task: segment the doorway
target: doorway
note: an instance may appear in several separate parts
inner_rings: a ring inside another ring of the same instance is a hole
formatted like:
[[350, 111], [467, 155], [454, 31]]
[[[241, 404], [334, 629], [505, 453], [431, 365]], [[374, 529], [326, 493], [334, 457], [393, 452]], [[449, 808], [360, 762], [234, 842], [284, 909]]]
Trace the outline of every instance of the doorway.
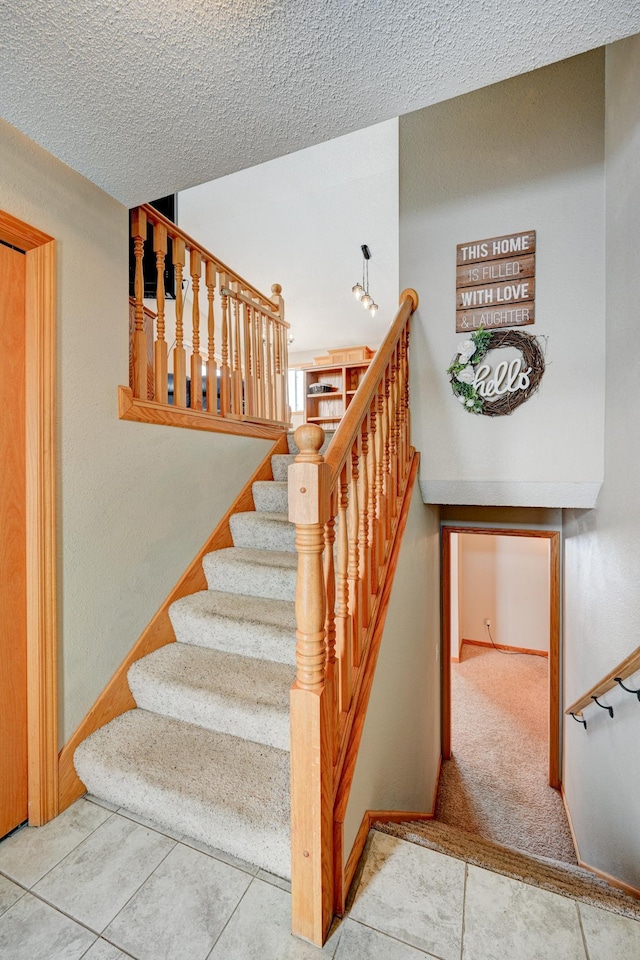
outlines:
[[0, 366], [3, 429], [0, 444], [1, 490], [0, 517], [0, 720], [4, 737], [0, 754], [0, 836], [28, 818], [30, 825], [39, 826], [56, 816], [58, 809], [56, 606], [54, 361], [55, 357], [55, 242], [49, 235], [0, 210], [0, 296], [3, 330], [3, 355]]

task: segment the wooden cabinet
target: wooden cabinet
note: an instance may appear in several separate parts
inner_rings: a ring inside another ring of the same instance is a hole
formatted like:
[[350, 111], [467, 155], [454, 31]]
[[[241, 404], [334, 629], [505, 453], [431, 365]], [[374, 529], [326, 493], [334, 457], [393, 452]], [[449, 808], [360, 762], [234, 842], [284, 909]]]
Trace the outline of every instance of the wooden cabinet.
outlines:
[[[356, 362], [334, 363], [324, 366], [315, 365], [304, 370], [305, 384], [305, 422], [316, 423], [326, 429], [331, 430], [337, 427], [367, 370], [371, 360], [367, 359]], [[325, 384], [331, 387], [330, 392], [312, 393], [312, 387], [316, 384]]]

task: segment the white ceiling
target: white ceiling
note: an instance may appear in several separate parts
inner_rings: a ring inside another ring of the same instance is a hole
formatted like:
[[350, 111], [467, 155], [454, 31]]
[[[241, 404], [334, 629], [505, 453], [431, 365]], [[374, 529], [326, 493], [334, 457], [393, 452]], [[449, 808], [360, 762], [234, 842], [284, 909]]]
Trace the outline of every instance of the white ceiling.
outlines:
[[0, 41], [2, 53], [0, 116], [128, 206], [201, 183], [550, 63], [640, 31], [640, 4], [631, 0], [360, 0], [26, 0], [4, 0], [0, 5]]

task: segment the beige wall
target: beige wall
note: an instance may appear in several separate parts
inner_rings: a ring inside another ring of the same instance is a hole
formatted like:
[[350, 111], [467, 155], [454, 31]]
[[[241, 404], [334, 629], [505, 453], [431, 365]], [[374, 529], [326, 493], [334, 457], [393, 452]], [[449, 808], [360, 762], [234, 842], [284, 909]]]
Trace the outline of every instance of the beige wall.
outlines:
[[118, 421], [116, 387], [128, 379], [127, 209], [0, 120], [0, 208], [52, 235], [57, 240], [57, 345], [58, 545], [61, 743], [65, 742], [93, 703], [141, 631], [216, 524], [270, 445], [266, 442]]
[[[607, 48], [607, 97], [606, 162], [607, 238], [606, 261], [607, 298], [605, 475], [603, 488], [595, 510], [567, 512], [565, 526], [565, 703], [573, 702], [639, 645], [640, 639], [640, 483], [640, 425], [635, 406], [638, 382], [635, 348], [640, 295], [638, 259], [640, 248], [640, 35]], [[587, 732], [569, 717], [565, 724], [564, 786], [582, 860], [640, 889], [640, 708], [636, 698], [615, 689], [602, 700], [614, 706], [614, 720], [595, 706], [586, 709]], [[632, 687], [640, 687], [640, 674], [627, 683]]]
[[[411, 408], [414, 444], [425, 453], [421, 469], [421, 485], [426, 502], [559, 507], [593, 505], [602, 478], [604, 403], [604, 166], [604, 58], [601, 49], [400, 117], [400, 286], [417, 288], [421, 303], [413, 323]], [[492, 418], [467, 414], [453, 396], [445, 372], [463, 336], [455, 333], [455, 244], [531, 229], [537, 230], [536, 277], [536, 324], [522, 329], [545, 338], [548, 367], [539, 392], [510, 416]]]
[[484, 620], [490, 618], [493, 641], [497, 644], [545, 652], [549, 652], [550, 599], [549, 595], [550, 559], [549, 541], [543, 538], [473, 534], [459, 534], [459, 605], [460, 637], [469, 640], [491, 642]]
[[413, 495], [395, 578], [344, 826], [345, 862], [350, 852], [366, 810], [390, 810], [431, 811], [440, 753], [440, 669], [439, 526], [437, 509], [423, 505], [417, 483]]

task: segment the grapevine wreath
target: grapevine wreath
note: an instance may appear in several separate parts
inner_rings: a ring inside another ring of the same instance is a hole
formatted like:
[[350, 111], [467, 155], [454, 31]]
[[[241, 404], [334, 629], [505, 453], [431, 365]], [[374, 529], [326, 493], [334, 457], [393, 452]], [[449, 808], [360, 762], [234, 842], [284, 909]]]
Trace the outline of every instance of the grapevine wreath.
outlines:
[[[509, 414], [528, 399], [538, 388], [545, 369], [544, 356], [535, 336], [515, 330], [486, 331], [481, 328], [471, 334], [471, 339], [462, 342], [447, 371], [449, 375], [453, 393], [468, 412], [494, 417]], [[523, 355], [518, 389], [504, 392], [494, 400], [487, 400], [478, 387], [477, 370], [488, 351], [508, 347], [514, 347]]]

